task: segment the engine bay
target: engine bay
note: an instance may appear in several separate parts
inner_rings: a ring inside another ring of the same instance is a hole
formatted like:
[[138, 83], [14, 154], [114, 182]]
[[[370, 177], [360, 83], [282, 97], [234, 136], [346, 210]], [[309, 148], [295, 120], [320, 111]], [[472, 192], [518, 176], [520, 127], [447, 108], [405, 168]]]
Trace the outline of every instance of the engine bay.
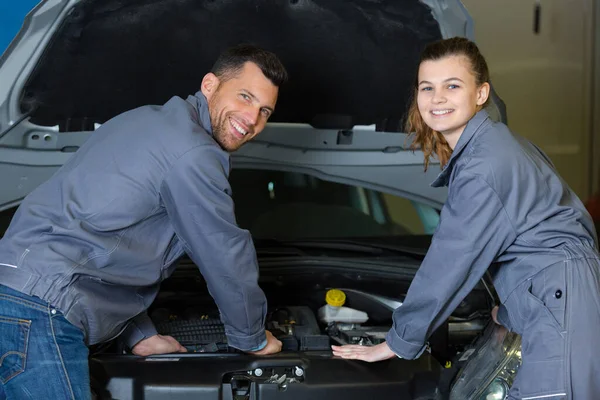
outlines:
[[[159, 333], [174, 336], [189, 352], [145, 357], [133, 356], [120, 339], [91, 349], [90, 364], [92, 387], [98, 398], [155, 398], [176, 392], [181, 399], [195, 397], [222, 399], [280, 398], [281, 391], [290, 399], [324, 399], [335, 398], [360, 399], [372, 397], [412, 399], [437, 399], [440, 395], [449, 393], [452, 381], [461, 367], [460, 356], [482, 332], [490, 319], [490, 297], [484, 287], [478, 287], [469, 294], [448, 320], [430, 336], [426, 352], [416, 360], [393, 359], [364, 366], [332, 356], [330, 345], [341, 344], [375, 345], [382, 342], [392, 325], [392, 312], [402, 303], [413, 275], [408, 266], [386, 274], [382, 268], [367, 268], [354, 262], [337, 265], [322, 259], [317, 264], [309, 260], [262, 263], [259, 283], [269, 301], [265, 325], [282, 343], [282, 351], [277, 354], [259, 357], [246, 354], [228, 345], [218, 309], [198, 269], [190, 262], [184, 262], [161, 286], [161, 290], [148, 311]], [[344, 306], [351, 309], [355, 323], [337, 321], [323, 310], [328, 293], [332, 288], [344, 292]]]
[[[321, 328], [313, 311], [308, 306], [285, 306], [274, 309], [267, 317], [266, 329], [282, 342], [282, 351], [328, 351], [331, 344], [340, 344], [375, 345], [385, 341], [385, 337], [391, 326], [374, 326], [351, 323], [331, 323]], [[228, 345], [224, 327], [216, 312], [202, 314], [195, 309], [187, 309], [180, 313], [164, 308], [157, 308], [150, 314], [159, 334], [172, 336], [180, 342], [189, 352], [200, 353], [239, 352]]]
[[[297, 274], [272, 276], [268, 274], [261, 275], [261, 284], [268, 301], [268, 310], [265, 327], [282, 342], [282, 353], [299, 352], [330, 352], [330, 345], [356, 344], [368, 346], [382, 343], [392, 324], [392, 312], [401, 305], [409, 283], [402, 280], [395, 281], [363, 273], [359, 275], [325, 272], [325, 267], [322, 274], [316, 275], [307, 271]], [[201, 353], [205, 356], [242, 352], [228, 345], [224, 327], [221, 321], [218, 309], [196, 267], [188, 268], [184, 266], [163, 283], [161, 290], [148, 312], [160, 334], [174, 336], [191, 354]], [[434, 332], [429, 341], [428, 351], [443, 365], [477, 337], [489, 320], [489, 308], [485, 293], [474, 291], [465, 300], [452, 316]], [[345, 299], [344, 307], [366, 315], [367, 319], [361, 322], [325, 321], [319, 315], [319, 310], [325, 306], [327, 293], [333, 288], [343, 291]], [[121, 343], [121, 352], [128, 352]]]

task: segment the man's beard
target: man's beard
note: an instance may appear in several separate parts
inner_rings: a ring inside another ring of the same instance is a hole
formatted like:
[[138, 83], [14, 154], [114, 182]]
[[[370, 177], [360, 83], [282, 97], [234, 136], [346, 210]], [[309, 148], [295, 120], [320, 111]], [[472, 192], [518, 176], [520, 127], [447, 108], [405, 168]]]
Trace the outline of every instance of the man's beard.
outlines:
[[223, 150], [230, 152], [238, 150], [244, 142], [243, 139], [238, 139], [232, 136], [229, 131], [229, 119], [226, 115], [221, 118], [218, 118], [215, 125], [213, 125], [213, 137]]
[[[214, 140], [219, 144], [222, 149], [228, 152], [232, 152], [238, 150], [245, 141], [234, 137], [230, 134], [229, 129], [230, 125], [229, 120], [229, 113], [223, 112], [210, 116], [213, 135]], [[209, 102], [209, 109], [214, 110], [216, 101]]]

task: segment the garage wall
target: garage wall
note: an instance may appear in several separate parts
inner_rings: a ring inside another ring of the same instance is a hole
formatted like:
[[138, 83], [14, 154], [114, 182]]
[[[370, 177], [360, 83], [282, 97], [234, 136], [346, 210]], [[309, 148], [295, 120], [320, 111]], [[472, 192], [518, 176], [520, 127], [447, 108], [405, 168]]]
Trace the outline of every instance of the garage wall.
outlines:
[[594, 27], [593, 31], [594, 47], [594, 59], [593, 63], [594, 91], [592, 113], [593, 117], [592, 136], [592, 187], [593, 193], [600, 193], [600, 35], [600, 2], [594, 1]]
[[594, 47], [593, 34], [594, 14], [593, 0], [540, 0], [541, 7], [539, 33], [534, 32], [534, 10], [537, 0], [462, 0], [475, 22], [475, 39], [489, 63], [493, 85], [507, 106], [509, 125], [513, 130], [538, 144], [552, 159], [560, 173], [582, 199], [587, 198], [598, 179], [592, 169], [592, 100], [594, 93], [593, 69]]

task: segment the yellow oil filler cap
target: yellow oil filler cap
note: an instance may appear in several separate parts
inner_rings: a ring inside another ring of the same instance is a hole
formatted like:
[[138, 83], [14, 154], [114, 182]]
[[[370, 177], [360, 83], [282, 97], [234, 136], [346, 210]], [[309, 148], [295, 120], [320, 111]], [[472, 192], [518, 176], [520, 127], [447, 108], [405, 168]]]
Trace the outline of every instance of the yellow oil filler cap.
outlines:
[[326, 296], [326, 303], [331, 306], [338, 307], [340, 307], [344, 305], [346, 298], [346, 296], [344, 292], [338, 289], [331, 289], [327, 291]]

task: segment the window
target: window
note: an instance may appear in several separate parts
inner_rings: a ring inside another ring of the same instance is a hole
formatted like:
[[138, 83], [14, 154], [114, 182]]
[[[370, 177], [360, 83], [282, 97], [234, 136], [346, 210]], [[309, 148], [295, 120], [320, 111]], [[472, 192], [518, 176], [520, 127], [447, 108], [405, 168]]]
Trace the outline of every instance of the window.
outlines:
[[330, 182], [303, 173], [262, 170], [232, 170], [230, 179], [236, 210], [237, 223], [243, 228], [250, 230], [255, 238], [328, 238], [403, 235], [432, 233], [439, 220], [439, 213], [431, 207], [406, 199], [355, 186]]

